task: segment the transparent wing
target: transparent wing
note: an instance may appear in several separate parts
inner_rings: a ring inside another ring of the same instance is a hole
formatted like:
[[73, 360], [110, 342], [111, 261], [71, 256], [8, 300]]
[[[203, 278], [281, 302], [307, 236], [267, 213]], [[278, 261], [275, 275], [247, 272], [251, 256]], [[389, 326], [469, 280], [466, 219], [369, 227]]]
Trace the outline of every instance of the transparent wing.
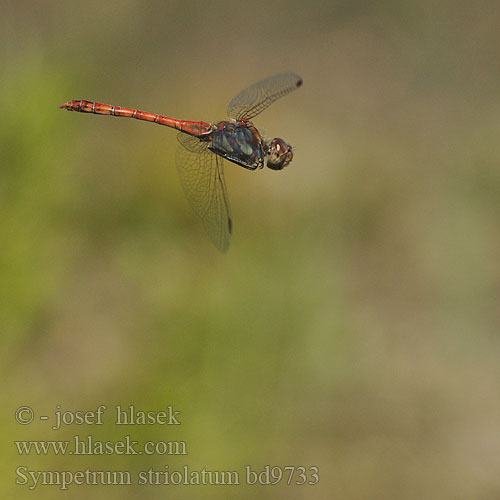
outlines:
[[229, 117], [241, 120], [245, 119], [250, 120], [270, 106], [273, 102], [302, 85], [302, 78], [296, 74], [290, 73], [286, 73], [269, 77], [249, 87], [238, 94], [230, 103], [228, 107], [228, 113]]
[[223, 169], [223, 158], [208, 150], [209, 142], [202, 142], [197, 138], [179, 132], [178, 138], [180, 145], [177, 151], [176, 162], [184, 191], [195, 212], [202, 220], [204, 226], [210, 238], [217, 248], [223, 252], [228, 250], [231, 238], [232, 224], [229, 201], [225, 184]]

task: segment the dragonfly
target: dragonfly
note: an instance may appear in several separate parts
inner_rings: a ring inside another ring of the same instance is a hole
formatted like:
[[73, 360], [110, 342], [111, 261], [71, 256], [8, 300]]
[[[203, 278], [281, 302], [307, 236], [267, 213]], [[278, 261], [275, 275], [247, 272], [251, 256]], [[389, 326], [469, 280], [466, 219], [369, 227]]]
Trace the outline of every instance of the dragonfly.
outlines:
[[242, 91], [231, 100], [228, 107], [228, 120], [212, 123], [200, 121], [186, 121], [148, 112], [86, 100], [73, 100], [62, 104], [60, 108], [77, 112], [133, 118], [166, 126], [178, 130], [178, 140], [180, 144], [176, 154], [176, 163], [184, 191], [195, 212], [199, 216], [208, 235], [217, 248], [224, 253], [229, 249], [232, 231], [232, 221], [229, 199], [224, 177], [224, 160], [251, 170], [261, 169], [265, 166], [273, 170], [282, 170], [293, 160], [292, 146], [280, 138], [266, 139], [254, 125], [251, 120], [279, 99], [302, 85], [303, 79], [295, 73], [284, 73], [269, 77], [254, 84]]

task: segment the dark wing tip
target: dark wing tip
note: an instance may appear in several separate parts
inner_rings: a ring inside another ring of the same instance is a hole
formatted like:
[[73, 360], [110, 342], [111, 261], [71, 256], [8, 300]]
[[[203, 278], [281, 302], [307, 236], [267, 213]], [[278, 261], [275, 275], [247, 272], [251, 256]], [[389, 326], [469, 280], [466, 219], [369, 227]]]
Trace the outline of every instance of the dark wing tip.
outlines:
[[302, 86], [303, 82], [303, 79], [301, 78], [300, 77], [296, 84], [296, 87], [298, 87]]
[[232, 220], [229, 216], [228, 218], [228, 228], [229, 234], [232, 234]]

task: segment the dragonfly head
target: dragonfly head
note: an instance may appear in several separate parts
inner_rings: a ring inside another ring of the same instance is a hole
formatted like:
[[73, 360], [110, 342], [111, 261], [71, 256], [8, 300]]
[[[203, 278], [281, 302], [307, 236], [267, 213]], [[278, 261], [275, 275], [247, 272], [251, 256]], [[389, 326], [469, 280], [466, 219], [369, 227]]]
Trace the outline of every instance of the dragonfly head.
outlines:
[[286, 143], [283, 139], [278, 138], [274, 138], [269, 142], [267, 150], [267, 167], [274, 170], [281, 170], [289, 164], [293, 158], [292, 147]]

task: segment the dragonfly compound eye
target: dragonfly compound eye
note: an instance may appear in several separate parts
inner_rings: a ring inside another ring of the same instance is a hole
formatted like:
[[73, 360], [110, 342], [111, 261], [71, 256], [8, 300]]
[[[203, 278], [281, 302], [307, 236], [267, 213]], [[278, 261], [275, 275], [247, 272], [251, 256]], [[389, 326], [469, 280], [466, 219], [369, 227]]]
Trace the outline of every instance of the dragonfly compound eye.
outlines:
[[283, 140], [279, 138], [275, 138], [270, 141], [267, 152], [267, 167], [274, 170], [280, 170], [287, 166], [291, 161], [293, 157], [292, 148]]

